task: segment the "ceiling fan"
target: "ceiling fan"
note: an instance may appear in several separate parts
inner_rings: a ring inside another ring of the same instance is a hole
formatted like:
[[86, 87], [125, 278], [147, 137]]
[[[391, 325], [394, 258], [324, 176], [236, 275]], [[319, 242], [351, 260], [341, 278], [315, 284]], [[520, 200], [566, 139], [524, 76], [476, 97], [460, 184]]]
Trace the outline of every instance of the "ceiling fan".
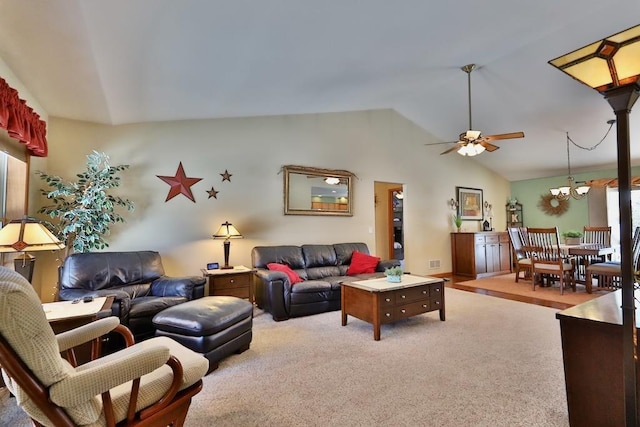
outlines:
[[491, 143], [491, 141], [520, 138], [524, 137], [524, 132], [516, 132], [501, 134], [483, 136], [481, 132], [476, 130], [472, 130], [471, 97], [471, 72], [476, 68], [476, 64], [468, 64], [460, 68], [467, 74], [468, 84], [468, 98], [469, 130], [460, 134], [458, 141], [454, 141], [426, 144], [427, 145], [448, 144], [455, 143], [455, 145], [440, 154], [446, 154], [457, 150], [459, 154], [466, 156], [474, 156], [481, 153], [485, 150], [491, 152], [497, 150], [499, 147]]

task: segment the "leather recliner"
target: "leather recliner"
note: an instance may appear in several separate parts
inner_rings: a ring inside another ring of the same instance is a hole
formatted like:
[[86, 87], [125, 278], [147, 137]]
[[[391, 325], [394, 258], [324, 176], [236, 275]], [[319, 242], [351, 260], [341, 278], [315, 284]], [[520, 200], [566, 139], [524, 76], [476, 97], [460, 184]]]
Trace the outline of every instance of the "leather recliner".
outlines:
[[137, 341], [152, 337], [156, 331], [152, 322], [153, 316], [166, 308], [191, 300], [203, 297], [206, 278], [198, 276], [178, 277], [166, 277], [159, 252], [152, 251], [137, 251], [135, 252], [110, 252], [76, 253], [68, 256], [59, 270], [59, 299], [64, 300], [73, 300], [90, 296], [94, 297], [113, 296], [112, 314], [120, 319], [121, 323], [131, 329]]

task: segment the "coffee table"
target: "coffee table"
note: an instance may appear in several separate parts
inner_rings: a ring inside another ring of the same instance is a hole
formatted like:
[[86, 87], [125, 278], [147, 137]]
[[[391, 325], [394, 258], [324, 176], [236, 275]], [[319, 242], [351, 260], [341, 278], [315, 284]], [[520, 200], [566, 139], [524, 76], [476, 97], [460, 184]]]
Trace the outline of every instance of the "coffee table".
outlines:
[[442, 278], [426, 277], [404, 274], [400, 283], [393, 283], [387, 282], [386, 278], [379, 278], [355, 281], [345, 281], [341, 283], [341, 299], [342, 327], [347, 325], [347, 316], [350, 315], [373, 325], [374, 340], [380, 340], [380, 324], [390, 323], [424, 313], [439, 310], [440, 321], [445, 321], [444, 281]]

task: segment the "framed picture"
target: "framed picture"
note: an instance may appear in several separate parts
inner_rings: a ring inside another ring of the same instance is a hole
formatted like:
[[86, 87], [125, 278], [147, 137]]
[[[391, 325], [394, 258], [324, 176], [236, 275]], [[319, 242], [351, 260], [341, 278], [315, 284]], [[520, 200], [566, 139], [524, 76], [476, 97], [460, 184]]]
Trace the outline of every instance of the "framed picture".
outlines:
[[456, 187], [458, 206], [459, 213], [463, 221], [464, 220], [472, 220], [481, 221], [483, 218], [483, 191], [480, 189], [461, 187]]

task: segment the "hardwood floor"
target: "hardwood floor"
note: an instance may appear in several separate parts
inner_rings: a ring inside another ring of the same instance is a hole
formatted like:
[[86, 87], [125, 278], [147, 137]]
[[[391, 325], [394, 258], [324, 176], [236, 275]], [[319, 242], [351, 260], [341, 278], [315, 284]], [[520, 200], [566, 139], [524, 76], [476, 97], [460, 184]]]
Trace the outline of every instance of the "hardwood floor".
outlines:
[[544, 306], [562, 310], [572, 307], [574, 305], [561, 302], [544, 300], [527, 296], [510, 294], [498, 291], [483, 289], [472, 286], [465, 285], [464, 282], [472, 280], [470, 277], [457, 276], [449, 274], [440, 276], [448, 280], [445, 284], [446, 287], [497, 297], [511, 300]]

